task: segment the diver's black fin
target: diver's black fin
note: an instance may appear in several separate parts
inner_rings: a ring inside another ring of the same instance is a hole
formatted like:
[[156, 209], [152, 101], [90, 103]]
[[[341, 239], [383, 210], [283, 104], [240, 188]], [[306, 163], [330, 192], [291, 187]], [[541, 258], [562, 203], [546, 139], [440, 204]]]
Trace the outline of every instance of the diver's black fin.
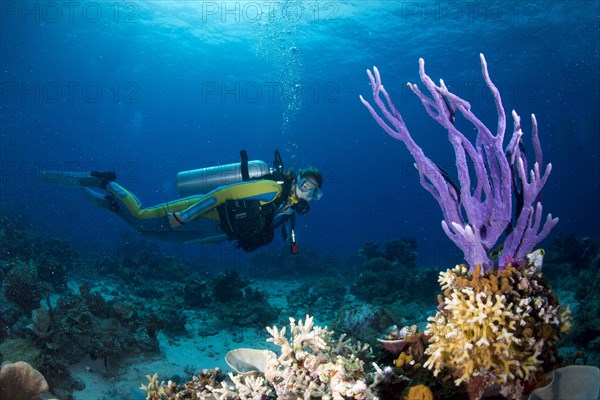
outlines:
[[94, 177], [100, 178], [107, 181], [107, 182], [111, 182], [116, 180], [116, 173], [113, 171], [92, 171], [91, 170], [90, 175]]
[[59, 171], [40, 171], [39, 176], [40, 179], [47, 182], [66, 186], [77, 187], [92, 187], [105, 188], [108, 183], [116, 180], [116, 173], [112, 171], [73, 172]]

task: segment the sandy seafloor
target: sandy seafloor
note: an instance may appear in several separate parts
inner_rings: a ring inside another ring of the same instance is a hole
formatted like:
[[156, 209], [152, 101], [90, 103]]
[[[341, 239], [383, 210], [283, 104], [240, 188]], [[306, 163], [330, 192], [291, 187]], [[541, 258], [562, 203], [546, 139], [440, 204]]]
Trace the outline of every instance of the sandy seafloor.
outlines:
[[[221, 368], [226, 375], [230, 370], [225, 360], [225, 355], [233, 349], [242, 348], [269, 349], [278, 352], [278, 347], [266, 341], [270, 334], [265, 330], [232, 327], [228, 330], [220, 331], [211, 329], [211, 320], [202, 320], [199, 313], [192, 311], [185, 311], [189, 317], [186, 325], [189, 335], [180, 337], [175, 340], [169, 338], [162, 334], [158, 335], [161, 353], [156, 355], [123, 360], [112, 360], [110, 367], [114, 374], [107, 370], [102, 360], [85, 360], [71, 366], [72, 378], [80, 378], [85, 384], [85, 389], [81, 391], [73, 391], [74, 400], [104, 400], [145, 399], [145, 393], [139, 386], [148, 382], [146, 375], [158, 374], [160, 380], [167, 380], [176, 375], [185, 377], [184, 368], [191, 365], [196, 373], [206, 368]], [[296, 281], [254, 280], [252, 286], [267, 292], [269, 301], [272, 305], [281, 309], [281, 316], [294, 315], [294, 310], [287, 310], [286, 294], [302, 284]], [[325, 325], [320, 321], [315, 315], [315, 325]], [[69, 287], [78, 287], [78, 283], [70, 282]], [[45, 398], [56, 398], [48, 394]]]

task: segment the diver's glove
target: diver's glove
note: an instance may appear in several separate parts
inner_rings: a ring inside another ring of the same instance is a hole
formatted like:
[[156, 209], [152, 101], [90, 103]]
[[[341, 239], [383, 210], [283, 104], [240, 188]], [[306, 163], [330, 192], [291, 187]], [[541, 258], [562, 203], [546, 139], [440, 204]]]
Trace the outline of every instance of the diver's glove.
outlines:
[[292, 209], [300, 215], [303, 215], [309, 212], [310, 208], [309, 203], [306, 201], [302, 199], [298, 199], [298, 200], [292, 207]]
[[185, 220], [184, 220], [182, 215], [177, 212], [168, 212], [167, 215], [170, 227], [173, 228], [178, 228], [184, 225], [185, 224]]

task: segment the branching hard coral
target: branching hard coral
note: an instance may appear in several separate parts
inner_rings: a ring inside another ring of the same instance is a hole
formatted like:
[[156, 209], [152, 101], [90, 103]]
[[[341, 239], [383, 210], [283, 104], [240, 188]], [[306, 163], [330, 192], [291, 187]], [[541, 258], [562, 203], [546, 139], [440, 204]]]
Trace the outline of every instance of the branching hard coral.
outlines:
[[148, 382], [146, 385], [142, 384], [141, 383], [140, 389], [146, 391], [148, 398], [152, 398], [152, 395], [155, 393], [159, 394], [159, 395], [164, 393], [164, 389], [160, 387], [160, 386], [157, 380], [158, 378], [158, 374], [156, 373], [153, 375], [146, 375], [147, 380], [148, 378]]
[[547, 285], [536, 265], [532, 262], [511, 265], [501, 271], [494, 269], [482, 274], [479, 264], [472, 273], [466, 266], [461, 265], [440, 274], [440, 283], [445, 295], [441, 300], [438, 313], [429, 318], [426, 333], [429, 337], [429, 345], [426, 352], [429, 357], [424, 366], [434, 371], [435, 377], [442, 372], [453, 373], [456, 385], [467, 383], [475, 377], [483, 377], [486, 382], [512, 386], [519, 385], [532, 379], [541, 372], [550, 370], [556, 362], [557, 351], [555, 346], [560, 334], [570, 327], [568, 309], [563, 309]]
[[[242, 374], [236, 375], [229, 373], [230, 382], [222, 380], [202, 386], [189, 382], [185, 384], [185, 388], [190, 389], [188, 397], [182, 397], [184, 388], [171, 382], [158, 384], [157, 377], [148, 375], [149, 384], [140, 386], [147, 394], [147, 400], [215, 398], [219, 400], [250, 399], [269, 399], [290, 400], [319, 398], [340, 400], [347, 399], [378, 399], [367, 384], [368, 377], [361, 357], [365, 357], [370, 351], [370, 346], [359, 343], [355, 344], [342, 335], [337, 341], [333, 340], [333, 331], [314, 325], [314, 319], [307, 314], [305, 321], [290, 318], [289, 331], [287, 327], [279, 328], [275, 326], [266, 328], [271, 336], [266, 340], [281, 347], [280, 357], [269, 359], [263, 375]], [[382, 382], [385, 377], [375, 374], [375, 382]]]
[[290, 337], [286, 336], [286, 328], [279, 329], [275, 326], [267, 329], [272, 337], [266, 340], [281, 347], [281, 354], [277, 359], [271, 360], [268, 364], [264, 374], [266, 379], [274, 389], [278, 399], [290, 399], [322, 397], [336, 399], [350, 398], [357, 399], [375, 399], [376, 397], [367, 386], [365, 378], [364, 363], [356, 354], [365, 351], [365, 347], [360, 345], [356, 347], [342, 337], [336, 342], [332, 340], [333, 332], [315, 325], [312, 317], [307, 315], [305, 320], [297, 322], [290, 317]]
[[[182, 384], [170, 380], [166, 382], [163, 381], [159, 383], [158, 374], [151, 375], [147, 375], [148, 383], [140, 385], [140, 389], [146, 392], [146, 400], [167, 400], [188, 399], [192, 400], [209, 399], [214, 399], [212, 392], [208, 389], [221, 388], [221, 382], [226, 378], [218, 367], [215, 369], [205, 369], [192, 377], [192, 381]], [[236, 397], [223, 397], [219, 396], [218, 399], [227, 399]]]
[[268, 385], [264, 377], [251, 375], [235, 375], [230, 372], [229, 377], [233, 384], [234, 385], [229, 385], [223, 381], [221, 388], [208, 387], [207, 389], [215, 396], [217, 400], [233, 400], [274, 399], [273, 390]]

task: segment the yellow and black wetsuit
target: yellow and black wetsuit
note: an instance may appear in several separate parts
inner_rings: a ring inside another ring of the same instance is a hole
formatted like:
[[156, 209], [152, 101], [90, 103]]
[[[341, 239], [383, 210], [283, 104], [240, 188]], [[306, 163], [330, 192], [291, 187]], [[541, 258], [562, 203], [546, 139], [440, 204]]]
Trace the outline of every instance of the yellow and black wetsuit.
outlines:
[[[225, 240], [236, 240], [239, 246], [248, 252], [270, 242], [273, 236], [273, 229], [287, 219], [292, 211], [283, 206], [289, 198], [292, 180], [287, 176], [277, 181], [269, 179], [252, 180], [221, 186], [205, 194], [199, 194], [145, 208], [134, 194], [115, 182], [116, 176], [113, 172], [78, 172], [40, 171], [40, 179], [51, 183], [82, 188], [87, 197], [98, 205], [109, 209], [122, 218], [142, 234], [165, 240], [181, 242], [208, 243]], [[177, 227], [171, 227], [168, 219], [175, 212], [177, 219], [182, 225]]]
[[[256, 202], [260, 205], [281, 203], [283, 188], [281, 184], [271, 180], [253, 180], [220, 187], [204, 195], [196, 195], [160, 204], [155, 206], [144, 208], [141, 203], [135, 195], [115, 182], [109, 182], [104, 189], [112, 195], [107, 206], [140, 232], [153, 236], [178, 241], [191, 241], [202, 242], [202, 238], [212, 237], [218, 234], [222, 236], [220, 240], [227, 239], [222, 235], [219, 225], [220, 216], [218, 208], [229, 200], [239, 200]], [[173, 228], [169, 225], [168, 214], [178, 212], [184, 224], [180, 227]], [[166, 231], [172, 232], [168, 235], [164, 235]], [[89, 190], [88, 194], [93, 191]]]
[[238, 183], [219, 187], [205, 195], [196, 195], [161, 204], [151, 207], [143, 208], [136, 196], [115, 182], [110, 182], [105, 189], [125, 206], [132, 216], [139, 219], [147, 219], [163, 217], [172, 212], [179, 212], [183, 218], [183, 222], [188, 223], [200, 216], [206, 218], [219, 220], [219, 215], [216, 208], [228, 200], [256, 200], [263, 204], [271, 203], [279, 197], [282, 191], [282, 186], [275, 181], [267, 180], [258, 180]]

